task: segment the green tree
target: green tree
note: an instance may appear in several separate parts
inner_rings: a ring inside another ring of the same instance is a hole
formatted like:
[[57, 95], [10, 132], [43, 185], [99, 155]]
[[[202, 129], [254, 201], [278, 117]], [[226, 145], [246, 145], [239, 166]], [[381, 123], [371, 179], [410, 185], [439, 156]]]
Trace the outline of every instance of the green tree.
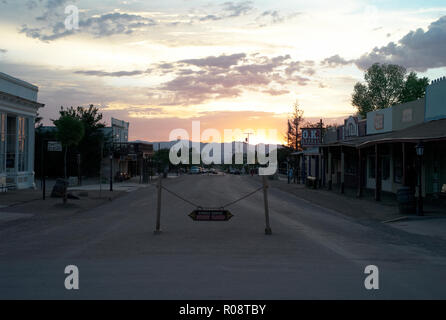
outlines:
[[402, 90], [399, 102], [404, 103], [416, 100], [425, 97], [426, 88], [429, 84], [429, 80], [427, 77], [419, 78], [415, 72], [411, 72], [407, 77], [406, 81]]
[[170, 155], [170, 150], [168, 149], [161, 149], [157, 151], [156, 151], [153, 156], [154, 165], [159, 169], [157, 170], [163, 172], [164, 168], [173, 166], [170, 162], [169, 153]]
[[78, 148], [81, 155], [81, 166], [82, 172], [86, 175], [93, 175], [97, 174], [100, 168], [101, 160], [101, 145], [105, 142], [106, 138], [101, 129], [105, 127], [105, 125], [102, 121], [103, 115], [100, 113], [98, 108], [91, 104], [88, 108], [82, 107], [63, 109], [65, 108], [61, 107], [60, 116], [69, 116], [77, 119], [83, 123], [84, 127], [85, 133], [78, 145]]
[[405, 68], [401, 66], [389, 64], [377, 64], [371, 66], [365, 73], [365, 83], [358, 83], [354, 86], [354, 90], [352, 96], [352, 105], [356, 107], [360, 116], [365, 117], [368, 112], [390, 107], [396, 104], [415, 100], [424, 97], [425, 93], [425, 89], [429, 80], [425, 78], [418, 79], [417, 74], [413, 72], [406, 76], [407, 72]]
[[65, 180], [67, 177], [67, 152], [69, 147], [74, 146], [79, 144], [82, 139], [84, 135], [84, 126], [82, 122], [78, 119], [72, 116], [68, 115], [63, 115], [58, 119], [53, 121], [57, 129], [57, 138], [62, 144], [65, 149], [64, 152], [64, 174]]

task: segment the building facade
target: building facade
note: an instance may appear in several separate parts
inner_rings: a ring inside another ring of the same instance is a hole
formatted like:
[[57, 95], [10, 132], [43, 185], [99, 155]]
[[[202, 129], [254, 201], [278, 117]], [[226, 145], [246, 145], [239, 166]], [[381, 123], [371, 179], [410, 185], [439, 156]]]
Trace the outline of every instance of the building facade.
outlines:
[[35, 186], [34, 177], [34, 172], [35, 120], [37, 115], [38, 109], [45, 105], [37, 102], [38, 87], [26, 82], [3, 73], [0, 73], [0, 185], [1, 191], [5, 191], [9, 189], [18, 189], [31, 188]]
[[[393, 195], [403, 187], [408, 187], [418, 195], [419, 178], [421, 177], [422, 196], [431, 198], [446, 197], [446, 78], [441, 78], [432, 82], [427, 88], [425, 98], [368, 113], [366, 120], [358, 120], [353, 117], [347, 118], [342, 126], [327, 131], [321, 146], [322, 152], [322, 159], [320, 163], [322, 167], [321, 184], [329, 188], [343, 192], [345, 187], [356, 188], [360, 197], [363, 189], [374, 190], [376, 200], [380, 200], [382, 191]], [[421, 145], [425, 148], [420, 167], [420, 158], [416, 153], [416, 147]]]

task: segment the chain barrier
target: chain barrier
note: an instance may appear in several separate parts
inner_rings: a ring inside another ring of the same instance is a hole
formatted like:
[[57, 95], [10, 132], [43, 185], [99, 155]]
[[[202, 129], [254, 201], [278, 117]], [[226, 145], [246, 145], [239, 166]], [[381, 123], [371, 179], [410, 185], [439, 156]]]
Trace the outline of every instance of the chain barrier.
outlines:
[[[213, 208], [207, 208], [210, 209], [224, 209], [237, 203], [249, 197], [262, 190], [263, 188], [264, 187], [259, 187], [259, 188], [249, 193], [234, 201], [232, 201], [222, 206]], [[163, 186], [160, 187], [163, 189], [174, 196], [187, 203], [197, 208], [199, 208], [203, 209], [204, 207], [197, 204], [191, 201], [186, 199], [177, 193]]]
[[163, 186], [160, 187], [163, 189], [174, 196], [187, 203], [197, 208], [201, 208], [202, 207], [198, 205], [193, 202], [190, 201], [186, 199], [174, 192], [170, 190]]

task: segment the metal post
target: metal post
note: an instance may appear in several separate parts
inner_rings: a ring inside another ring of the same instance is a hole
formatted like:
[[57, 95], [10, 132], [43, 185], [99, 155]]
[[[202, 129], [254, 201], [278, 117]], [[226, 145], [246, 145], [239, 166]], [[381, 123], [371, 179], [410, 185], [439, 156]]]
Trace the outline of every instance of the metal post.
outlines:
[[156, 228], [154, 232], [156, 235], [161, 233], [160, 222], [161, 211], [162, 187], [162, 175], [160, 174], [158, 175], [157, 190], [157, 210], [156, 215], [157, 213], [156, 220]]
[[266, 223], [265, 234], [268, 235], [272, 235], [272, 230], [270, 226], [269, 215], [268, 195], [267, 191], [268, 187], [267, 177], [265, 176], [263, 176], [263, 183], [264, 203], [265, 215]]

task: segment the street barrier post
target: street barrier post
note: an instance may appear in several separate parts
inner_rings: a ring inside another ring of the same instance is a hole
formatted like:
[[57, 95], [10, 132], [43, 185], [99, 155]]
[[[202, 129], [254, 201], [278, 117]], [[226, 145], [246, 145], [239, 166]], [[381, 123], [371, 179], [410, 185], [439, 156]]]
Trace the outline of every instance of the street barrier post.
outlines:
[[268, 195], [267, 191], [268, 187], [267, 177], [265, 176], [263, 176], [263, 183], [264, 203], [265, 215], [266, 223], [265, 234], [268, 235], [272, 235], [272, 230], [270, 226], [269, 215]]

